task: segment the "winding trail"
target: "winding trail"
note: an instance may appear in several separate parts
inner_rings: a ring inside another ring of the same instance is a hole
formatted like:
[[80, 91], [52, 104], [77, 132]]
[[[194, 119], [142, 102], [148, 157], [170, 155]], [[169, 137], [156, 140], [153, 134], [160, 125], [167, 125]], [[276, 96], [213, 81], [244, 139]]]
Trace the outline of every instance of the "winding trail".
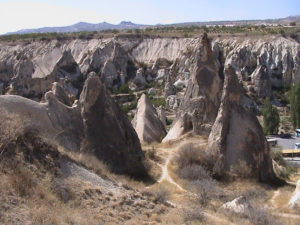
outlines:
[[[189, 191], [184, 188], [173, 179], [170, 175], [168, 170], [169, 164], [171, 160], [180, 148], [182, 146], [188, 143], [193, 143], [200, 147], [206, 145], [206, 143], [204, 140], [199, 145], [199, 139], [194, 142], [190, 140], [187, 140], [181, 143], [178, 147], [172, 148], [165, 148], [159, 147], [158, 149], [163, 152], [167, 153], [166, 159], [163, 164], [157, 163], [156, 164], [161, 168], [162, 172], [160, 177], [157, 182], [158, 183], [162, 183], [160, 182], [166, 181], [173, 185], [174, 186], [184, 194], [186, 194], [192, 196], [196, 196], [196, 194]], [[274, 212], [273, 215], [285, 218], [300, 219], [300, 215], [285, 213]], [[224, 223], [224, 220], [216, 216], [212, 213], [205, 211], [203, 211], [204, 215], [209, 218], [216, 221], [217, 222]], [[270, 201], [271, 201], [272, 205], [276, 207], [275, 201], [276, 199], [280, 194], [280, 190], [276, 190], [273, 195]], [[168, 201], [171, 206], [178, 208], [185, 208], [182, 206], [170, 201]], [[233, 224], [229, 221], [227, 221], [228, 224]], [[149, 188], [152, 186], [148, 187]]]

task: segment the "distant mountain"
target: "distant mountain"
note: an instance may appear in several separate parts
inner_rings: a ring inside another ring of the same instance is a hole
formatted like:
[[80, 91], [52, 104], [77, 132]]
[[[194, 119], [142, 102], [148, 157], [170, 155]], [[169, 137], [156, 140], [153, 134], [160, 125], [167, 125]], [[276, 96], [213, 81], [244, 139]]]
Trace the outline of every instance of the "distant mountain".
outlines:
[[53, 33], [51, 32], [62, 33], [76, 32], [85, 31], [99, 31], [112, 29], [116, 29], [120, 30], [125, 29], [140, 29], [148, 26], [146, 25], [135, 24], [129, 21], [122, 21], [122, 22], [116, 25], [105, 22], [100, 23], [96, 24], [88, 23], [84, 22], [80, 22], [73, 25], [61, 27], [46, 27], [34, 29], [24, 29], [14, 32], [6, 33], [9, 34], [19, 34], [38, 33]]
[[39, 33], [50, 33], [54, 32], [61, 33], [75, 32], [86, 31], [99, 31], [113, 29], [123, 30], [126, 29], [139, 29], [147, 27], [152, 27], [175, 26], [201, 26], [220, 25], [218, 26], [227, 25], [251, 25], [270, 24], [274, 24], [289, 25], [290, 22], [300, 23], [300, 16], [289, 16], [289, 17], [277, 19], [255, 20], [247, 20], [225, 21], [219, 21], [197, 22], [190, 22], [171, 24], [166, 25], [162, 24], [152, 25], [148, 25], [136, 24], [129, 21], [123, 21], [118, 24], [112, 24], [105, 22], [95, 24], [83, 22], [80, 22], [73, 25], [61, 27], [46, 27], [35, 29], [23, 29], [15, 32], [7, 33], [8, 34], [16, 34]]

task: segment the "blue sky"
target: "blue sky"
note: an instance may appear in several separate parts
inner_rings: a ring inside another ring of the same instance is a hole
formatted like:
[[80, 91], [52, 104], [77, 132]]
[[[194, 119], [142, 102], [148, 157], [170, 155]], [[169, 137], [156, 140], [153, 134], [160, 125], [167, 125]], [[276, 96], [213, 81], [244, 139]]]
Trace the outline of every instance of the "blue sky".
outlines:
[[47, 26], [61, 26], [70, 25], [80, 21], [96, 23], [105, 21], [116, 24], [123, 20], [131, 21], [136, 23], [147, 24], [167, 23], [188, 22], [219, 20], [257, 19], [278, 18], [300, 14], [300, 0], [200, 0], [102, 0], [0, 0], [0, 34], [21, 29], [30, 28], [35, 28]]

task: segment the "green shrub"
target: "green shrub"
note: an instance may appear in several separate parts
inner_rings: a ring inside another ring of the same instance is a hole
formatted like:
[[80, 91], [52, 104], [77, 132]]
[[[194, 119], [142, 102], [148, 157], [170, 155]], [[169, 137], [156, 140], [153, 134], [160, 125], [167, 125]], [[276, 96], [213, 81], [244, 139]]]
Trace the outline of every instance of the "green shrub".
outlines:
[[271, 102], [269, 98], [267, 98], [264, 103], [263, 113], [264, 127], [264, 133], [267, 134], [277, 134], [280, 121], [280, 117], [278, 112], [276, 108], [272, 106]]
[[153, 98], [149, 100], [151, 101], [151, 103], [156, 107], [157, 107], [161, 106], [166, 107], [166, 103], [165, 98]]

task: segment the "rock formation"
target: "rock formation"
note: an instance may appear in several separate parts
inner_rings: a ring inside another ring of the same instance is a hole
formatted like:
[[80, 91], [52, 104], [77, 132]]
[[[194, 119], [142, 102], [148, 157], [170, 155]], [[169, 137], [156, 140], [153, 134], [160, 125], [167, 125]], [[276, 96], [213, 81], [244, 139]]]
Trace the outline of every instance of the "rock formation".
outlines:
[[166, 134], [165, 128], [152, 104], [145, 94], [143, 94], [139, 100], [138, 102], [137, 109], [135, 116], [132, 122], [133, 126], [135, 129], [141, 142], [149, 143], [156, 142], [160, 142], [162, 139]]
[[[19, 96], [9, 95], [4, 95], [0, 96], [0, 116], [2, 119], [9, 115], [18, 119], [24, 123], [19, 126], [29, 127], [38, 131], [41, 136], [71, 151], [83, 151], [94, 155], [106, 163], [115, 171], [120, 173], [139, 174], [143, 174], [144, 170], [141, 162], [143, 155], [137, 135], [130, 123], [119, 107], [111, 98], [107, 92], [105, 87], [101, 82], [99, 77], [94, 72], [88, 76], [82, 92], [80, 96], [80, 101], [75, 103], [72, 107], [63, 104], [65, 96], [61, 93], [57, 93], [59, 85], [54, 84], [54, 91], [50, 91], [45, 94], [45, 103], [39, 103]], [[2, 125], [0, 129], [5, 129], [5, 125]]]
[[113, 169], [118, 172], [126, 172], [131, 174], [143, 172], [141, 165], [141, 160], [143, 157], [139, 140], [137, 135], [126, 116], [119, 107], [112, 99], [107, 92], [105, 87], [101, 82], [98, 76], [94, 73], [91, 73], [87, 79], [83, 88], [79, 101], [84, 128], [84, 151], [93, 151], [96, 156], [110, 165], [113, 165]]
[[165, 108], [164, 110], [163, 106], [158, 106], [160, 107], [156, 108], [157, 114], [159, 118], [166, 129], [166, 117]]
[[70, 99], [63, 88], [59, 83], [55, 82], [52, 87], [52, 91], [55, 96], [59, 101], [68, 106], [72, 106]]
[[229, 65], [225, 70], [225, 79], [221, 103], [216, 120], [214, 124], [208, 140], [208, 146], [207, 150], [215, 159], [215, 166], [214, 171], [220, 174], [231, 170], [235, 166], [240, 166], [241, 162], [245, 162], [247, 167], [251, 169], [249, 175], [265, 182], [270, 182], [275, 179], [275, 175], [273, 171], [272, 162], [269, 153], [269, 147], [265, 138], [262, 128], [255, 115], [244, 106], [244, 98], [245, 98], [242, 87], [238, 80], [235, 70]]
[[232, 212], [244, 216], [248, 215], [251, 209], [253, 209], [253, 208], [244, 196], [241, 196], [233, 200], [222, 205], [221, 209], [225, 211], [226, 212]]
[[296, 188], [294, 193], [292, 197], [289, 202], [289, 207], [296, 209], [299, 209], [300, 207], [300, 180], [298, 180]]
[[[68, 88], [67, 92], [78, 98], [83, 84], [83, 79], [91, 72], [99, 74], [104, 82], [109, 86], [114, 85], [118, 86], [124, 83], [124, 77], [134, 79], [137, 67], [130, 72], [130, 66], [128, 62], [137, 62], [147, 66], [146, 73], [136, 79], [144, 82], [156, 78], [158, 82], [164, 82], [169, 75], [172, 84], [187, 86], [187, 80], [195, 76], [195, 63], [199, 58], [199, 51], [193, 51], [199, 48], [199, 38], [124, 38], [118, 37], [100, 39], [84, 40], [79, 39], [60, 41], [55, 40], [49, 41], [37, 41], [27, 44], [20, 42], [12, 44], [0, 43], [0, 85], [5, 92], [24, 96], [33, 99], [38, 99], [51, 89], [51, 84], [55, 81]], [[287, 38], [271, 36], [273, 37], [252, 39], [247, 37], [214, 39], [212, 47], [214, 59], [222, 64], [231, 64], [235, 69], [240, 79], [244, 80], [246, 86], [253, 85], [256, 91], [263, 90], [265, 85], [273, 87], [282, 87], [300, 82], [300, 72], [299, 45], [296, 41]], [[260, 79], [252, 79], [254, 71], [261, 67], [266, 67], [263, 82], [256, 82]], [[202, 48], [202, 53], [207, 55], [207, 51]], [[64, 84], [58, 80], [64, 79]]]
[[[220, 101], [220, 96], [222, 84], [222, 80], [219, 75], [220, 66], [212, 51], [210, 41], [205, 33], [198, 48], [191, 70], [191, 76], [183, 99], [178, 112], [177, 113], [177, 117], [169, 133], [163, 141], [166, 142], [175, 139], [184, 134], [176, 131], [175, 133], [172, 129], [177, 129], [178, 125], [186, 126], [180, 131], [185, 132], [192, 130], [194, 133], [199, 134], [208, 133], [216, 117]], [[176, 136], [174, 136], [176, 132]]]

